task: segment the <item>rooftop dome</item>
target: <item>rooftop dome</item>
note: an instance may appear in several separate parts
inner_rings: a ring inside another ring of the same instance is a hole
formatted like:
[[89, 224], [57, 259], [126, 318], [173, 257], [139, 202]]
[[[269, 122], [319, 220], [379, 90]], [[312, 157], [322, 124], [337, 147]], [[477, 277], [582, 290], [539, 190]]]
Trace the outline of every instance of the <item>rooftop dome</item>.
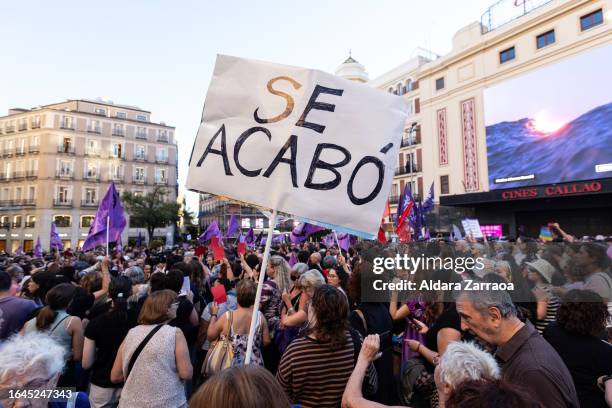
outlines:
[[364, 66], [353, 59], [351, 54], [349, 51], [349, 56], [336, 70], [335, 75], [339, 76], [343, 78], [355, 81], [364, 83], [369, 81], [369, 77], [366, 71]]

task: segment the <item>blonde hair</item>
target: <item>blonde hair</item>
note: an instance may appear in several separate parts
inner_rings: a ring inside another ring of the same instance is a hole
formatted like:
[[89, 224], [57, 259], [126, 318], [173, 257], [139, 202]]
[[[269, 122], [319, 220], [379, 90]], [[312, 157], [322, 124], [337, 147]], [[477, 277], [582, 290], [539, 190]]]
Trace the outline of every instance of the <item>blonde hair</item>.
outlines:
[[0, 345], [0, 389], [20, 387], [40, 381], [45, 382], [54, 376], [62, 372], [66, 359], [66, 351], [60, 344], [44, 332], [30, 332], [23, 336], [16, 334]]

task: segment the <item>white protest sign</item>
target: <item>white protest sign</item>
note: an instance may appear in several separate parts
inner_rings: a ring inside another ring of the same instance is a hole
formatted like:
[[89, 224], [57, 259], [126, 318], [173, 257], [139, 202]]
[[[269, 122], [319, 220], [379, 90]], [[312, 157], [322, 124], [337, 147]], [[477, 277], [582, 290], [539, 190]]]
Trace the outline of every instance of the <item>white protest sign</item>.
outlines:
[[462, 225], [464, 230], [466, 234], [470, 234], [475, 238], [483, 238], [483, 236], [478, 219], [466, 219], [462, 220]]
[[407, 113], [407, 103], [400, 97], [319, 71], [227, 56], [218, 56], [206, 99], [203, 117], [191, 155], [186, 186], [191, 190], [219, 195], [334, 225], [372, 236], [376, 235], [389, 192]]

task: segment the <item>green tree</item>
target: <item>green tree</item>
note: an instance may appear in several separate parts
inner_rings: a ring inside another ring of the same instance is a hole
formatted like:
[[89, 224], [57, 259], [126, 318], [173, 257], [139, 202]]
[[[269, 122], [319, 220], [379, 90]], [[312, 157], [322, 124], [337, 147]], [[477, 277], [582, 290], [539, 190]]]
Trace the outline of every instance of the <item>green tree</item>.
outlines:
[[179, 219], [180, 204], [173, 201], [168, 201], [166, 198], [169, 193], [165, 188], [157, 186], [150, 193], [143, 195], [135, 195], [131, 192], [124, 192], [122, 196], [122, 200], [130, 216], [130, 223], [133, 225], [138, 225], [147, 229], [149, 240], [153, 240], [153, 235], [155, 228], [161, 228], [176, 223]]
[[197, 219], [192, 212], [190, 212], [187, 208], [185, 199], [183, 199], [182, 212], [182, 221], [185, 234], [191, 234], [193, 239], [197, 234], [198, 226], [193, 222], [198, 220]]

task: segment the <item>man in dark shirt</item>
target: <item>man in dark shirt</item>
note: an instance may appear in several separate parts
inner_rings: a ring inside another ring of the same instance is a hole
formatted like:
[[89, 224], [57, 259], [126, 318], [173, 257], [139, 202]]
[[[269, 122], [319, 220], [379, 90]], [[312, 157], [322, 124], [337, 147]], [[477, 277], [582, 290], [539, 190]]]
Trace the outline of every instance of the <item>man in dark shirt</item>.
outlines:
[[507, 291], [471, 291], [465, 290], [459, 295], [456, 306], [460, 316], [462, 329], [472, 331], [483, 340], [498, 347], [495, 356], [501, 366], [503, 379], [509, 382], [523, 387], [546, 407], [556, 408], [563, 407], [579, 407], [577, 395], [570, 373], [557, 353], [535, 329], [531, 323], [523, 323], [516, 317], [516, 309]]

